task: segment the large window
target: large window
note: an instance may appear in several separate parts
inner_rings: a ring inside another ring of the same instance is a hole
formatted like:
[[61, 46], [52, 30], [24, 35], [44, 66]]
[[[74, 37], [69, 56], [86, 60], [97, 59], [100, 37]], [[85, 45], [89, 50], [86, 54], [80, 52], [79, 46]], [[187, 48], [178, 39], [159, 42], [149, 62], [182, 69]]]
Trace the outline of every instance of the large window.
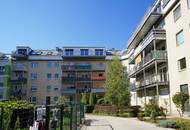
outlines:
[[47, 74], [47, 79], [50, 80], [51, 80], [52, 76], [52, 74], [50, 73]]
[[177, 21], [181, 16], [181, 5], [179, 5], [174, 11], [173, 13], [174, 17], [174, 21]]
[[31, 79], [33, 80], [37, 80], [38, 76], [38, 74], [36, 73], [31, 73]]
[[176, 34], [176, 44], [179, 45], [183, 44], [184, 42], [184, 37], [183, 30], [182, 30]]
[[32, 92], [36, 92], [37, 91], [37, 87], [36, 86], [32, 86], [31, 89]]
[[50, 92], [51, 90], [51, 86], [49, 85], [47, 85], [47, 92]]
[[87, 49], [82, 49], [80, 50], [81, 52], [81, 56], [87, 56], [89, 54], [89, 50]]
[[73, 56], [73, 49], [66, 49], [65, 51], [65, 55], [68, 56]]
[[30, 100], [30, 102], [35, 103], [37, 102], [37, 98], [35, 97], [31, 97]]
[[57, 72], [55, 75], [55, 80], [58, 80], [59, 78], [59, 74]]
[[31, 64], [31, 68], [38, 68], [39, 64], [36, 62], [32, 62]]
[[96, 49], [95, 51], [95, 55], [98, 56], [103, 56], [103, 49]]
[[178, 61], [179, 70], [183, 70], [186, 69], [186, 58], [185, 57], [179, 60]]

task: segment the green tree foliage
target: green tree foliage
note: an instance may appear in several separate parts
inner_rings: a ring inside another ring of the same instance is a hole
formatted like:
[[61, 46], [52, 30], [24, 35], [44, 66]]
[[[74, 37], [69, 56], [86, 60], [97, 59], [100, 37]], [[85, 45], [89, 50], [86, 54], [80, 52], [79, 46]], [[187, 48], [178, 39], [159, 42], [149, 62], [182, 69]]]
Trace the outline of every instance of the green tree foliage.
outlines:
[[87, 105], [89, 102], [89, 94], [85, 93], [83, 93], [82, 96], [81, 102]]
[[110, 104], [115, 105], [121, 109], [124, 107], [128, 106], [130, 103], [130, 98], [129, 85], [129, 81], [127, 75], [125, 71], [125, 69], [122, 64], [118, 57], [116, 56], [113, 60], [108, 63], [108, 66], [106, 72], [107, 73], [106, 88], [105, 100], [109, 102]]
[[90, 105], [94, 105], [96, 102], [96, 95], [94, 93], [90, 93], [89, 102]]
[[172, 99], [177, 108], [177, 110], [179, 113], [180, 117], [183, 117], [185, 106], [185, 104], [189, 98], [189, 95], [182, 92], [179, 92], [175, 94]]

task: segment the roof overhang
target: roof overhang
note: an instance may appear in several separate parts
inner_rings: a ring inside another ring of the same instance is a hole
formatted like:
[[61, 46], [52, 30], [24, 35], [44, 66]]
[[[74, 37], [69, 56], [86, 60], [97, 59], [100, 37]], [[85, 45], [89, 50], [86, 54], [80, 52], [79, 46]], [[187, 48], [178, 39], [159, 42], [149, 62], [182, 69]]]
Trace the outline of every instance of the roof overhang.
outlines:
[[135, 48], [139, 43], [142, 39], [142, 38], [146, 36], [146, 35], [150, 30], [152, 27], [156, 22], [157, 21], [161, 18], [162, 14], [161, 13], [157, 13], [153, 12], [151, 13], [143, 20], [142, 24], [139, 25], [139, 26], [134, 33], [131, 38], [128, 42], [128, 47], [126, 47], [130, 50]]

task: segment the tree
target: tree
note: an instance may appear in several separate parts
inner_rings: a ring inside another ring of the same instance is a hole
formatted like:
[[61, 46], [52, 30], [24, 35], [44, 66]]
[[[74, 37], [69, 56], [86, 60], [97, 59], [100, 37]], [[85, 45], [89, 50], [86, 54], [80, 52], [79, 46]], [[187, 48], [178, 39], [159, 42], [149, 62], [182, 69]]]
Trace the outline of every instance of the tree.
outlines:
[[90, 105], [94, 105], [96, 101], [96, 95], [94, 93], [90, 93], [89, 102]]
[[115, 56], [115, 57], [112, 61], [108, 62], [108, 66], [106, 72], [107, 73], [106, 88], [105, 100], [111, 103], [112, 105], [116, 105], [119, 109], [123, 109], [122, 108], [129, 105], [130, 103], [130, 97], [129, 84], [129, 80], [125, 71], [125, 69], [121, 62], [117, 56]]
[[177, 110], [179, 113], [180, 117], [183, 117], [185, 106], [185, 104], [189, 98], [189, 95], [182, 92], [179, 92], [175, 94], [172, 99], [177, 108]]
[[17, 119], [15, 123], [15, 130], [20, 130], [20, 120], [18, 116]]
[[67, 102], [67, 98], [65, 96], [61, 96], [59, 99], [58, 104], [61, 104], [62, 105], [66, 103]]
[[87, 93], [83, 93], [82, 96], [81, 102], [87, 105], [89, 102], [89, 94]]

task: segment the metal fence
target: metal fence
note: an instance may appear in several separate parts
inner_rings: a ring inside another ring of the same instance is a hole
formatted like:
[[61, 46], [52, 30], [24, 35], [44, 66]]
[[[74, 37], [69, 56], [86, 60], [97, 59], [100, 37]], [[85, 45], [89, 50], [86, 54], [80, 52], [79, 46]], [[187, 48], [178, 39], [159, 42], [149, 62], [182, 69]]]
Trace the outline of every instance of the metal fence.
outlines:
[[[19, 124], [19, 130], [36, 130], [40, 129], [45, 130], [78, 130], [81, 126], [81, 125], [84, 121], [84, 113], [85, 113], [84, 109], [84, 105], [82, 104], [66, 103], [68, 104], [60, 105], [53, 105], [35, 106], [34, 109], [7, 109], [6, 107], [6, 111], [2, 106], [0, 109], [0, 130], [16, 130], [16, 126], [18, 129], [18, 124]], [[19, 123], [18, 123], [18, 119], [19, 119]]]

